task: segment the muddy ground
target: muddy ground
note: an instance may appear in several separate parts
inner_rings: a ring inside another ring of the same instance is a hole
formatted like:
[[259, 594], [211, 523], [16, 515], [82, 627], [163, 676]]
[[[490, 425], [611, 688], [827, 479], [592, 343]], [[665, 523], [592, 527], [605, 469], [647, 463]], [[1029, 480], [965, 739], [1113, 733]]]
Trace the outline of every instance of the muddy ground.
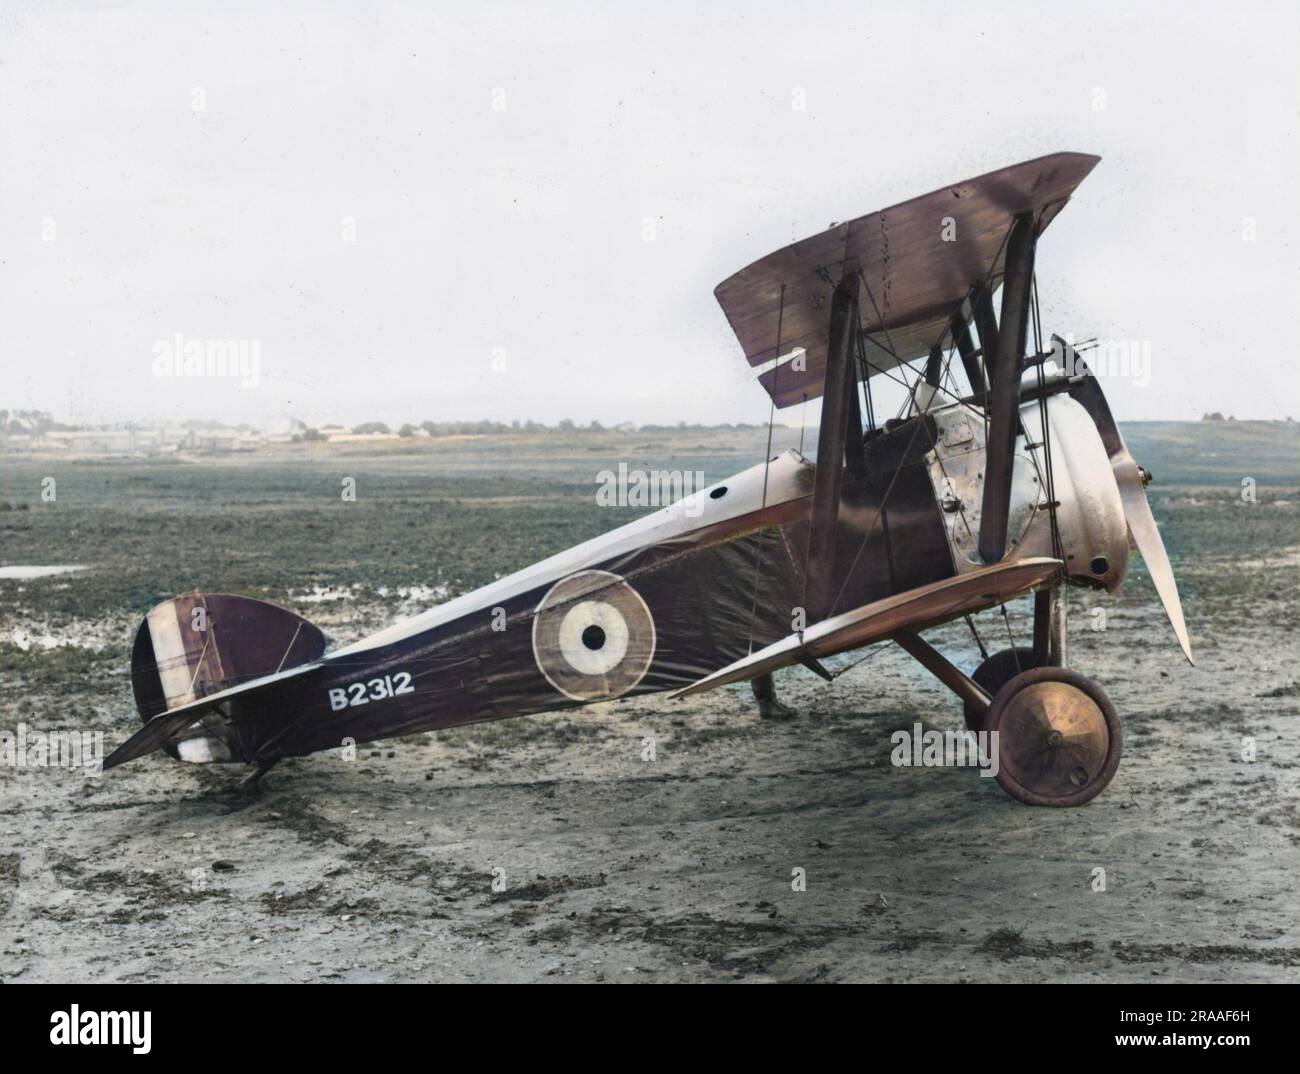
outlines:
[[[238, 789], [240, 770], [177, 764], [158, 754], [95, 779], [72, 769], [0, 767], [0, 978], [9, 981], [719, 981], [1294, 981], [1300, 978], [1300, 643], [1300, 499], [1293, 433], [1263, 436], [1263, 455], [1233, 464], [1201, 444], [1205, 465], [1161, 430], [1134, 430], [1135, 453], [1175, 460], [1152, 495], [1182, 586], [1199, 667], [1184, 666], [1139, 562], [1120, 598], [1073, 597], [1072, 664], [1102, 681], [1126, 720], [1125, 759], [1109, 791], [1081, 810], [1027, 809], [971, 770], [894, 768], [889, 734], [905, 727], [959, 727], [958, 705], [899, 651], [885, 647], [828, 685], [802, 669], [780, 673], [779, 688], [802, 716], [788, 725], [759, 722], [744, 687], [679, 702], [650, 698], [427, 735], [282, 763], [255, 794]], [[340, 643], [633, 517], [593, 507], [595, 472], [612, 463], [691, 466], [713, 481], [762, 457], [762, 435], [745, 433], [410, 444], [381, 452], [305, 446], [250, 459], [96, 462], [4, 458], [3, 564], [82, 564], [81, 572], [0, 582], [1, 729], [100, 731], [109, 750], [136, 727], [127, 670], [134, 627], [152, 602], [196, 586], [265, 597], [307, 615]], [[932, 638], [968, 668], [977, 660], [970, 633], [948, 626]], [[339, 503], [340, 475], [357, 477], [358, 502]], [[1241, 476], [1259, 475], [1254, 504], [1241, 502]], [[979, 621], [991, 644], [1006, 627], [988, 614]], [[1011, 626], [1023, 639], [1028, 607], [1015, 606]], [[58, 498], [41, 501], [42, 478], [53, 476]], [[806, 871], [806, 891], [791, 890], [793, 869]]]

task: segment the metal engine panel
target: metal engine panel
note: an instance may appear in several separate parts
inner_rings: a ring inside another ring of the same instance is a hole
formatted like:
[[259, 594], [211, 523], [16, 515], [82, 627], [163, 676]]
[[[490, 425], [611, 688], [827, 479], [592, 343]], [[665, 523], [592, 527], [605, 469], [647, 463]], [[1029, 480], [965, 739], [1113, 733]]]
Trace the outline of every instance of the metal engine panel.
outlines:
[[[1053, 395], [1045, 403], [1051, 438], [1052, 473], [1061, 550], [1071, 581], [1114, 591], [1121, 583], [1126, 571], [1129, 543], [1122, 501], [1101, 436], [1088, 411], [1066, 395]], [[927, 456], [931, 480], [941, 509], [956, 570], [961, 573], [983, 566], [978, 547], [986, 454], [985, 425], [980, 412], [961, 404], [930, 410], [939, 430], [936, 446]], [[1048, 501], [1044, 441], [1039, 401], [1021, 406], [1022, 433], [1016, 440], [1006, 556], [1054, 556]]]

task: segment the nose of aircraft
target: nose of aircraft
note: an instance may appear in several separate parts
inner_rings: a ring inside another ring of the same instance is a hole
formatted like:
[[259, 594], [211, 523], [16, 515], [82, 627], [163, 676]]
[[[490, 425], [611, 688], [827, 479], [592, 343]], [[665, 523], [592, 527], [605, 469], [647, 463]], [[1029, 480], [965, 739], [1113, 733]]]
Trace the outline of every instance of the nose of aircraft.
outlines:
[[1121, 440], [1120, 450], [1111, 456], [1132, 543], [1142, 556], [1185, 657], [1190, 664], [1194, 663], [1174, 573], [1146, 495], [1146, 486], [1152, 479], [1151, 474], [1134, 461]]
[[1097, 427], [1107, 451], [1118, 486], [1132, 546], [1141, 554], [1184, 655], [1190, 664], [1194, 663], [1174, 573], [1146, 495], [1146, 487], [1152, 480], [1151, 473], [1138, 465], [1129, 452], [1108, 405], [1098, 379], [1069, 343], [1054, 335], [1052, 339], [1054, 348], [1059, 348], [1064, 367], [1082, 375], [1070, 390], [1070, 395], [1087, 410]]

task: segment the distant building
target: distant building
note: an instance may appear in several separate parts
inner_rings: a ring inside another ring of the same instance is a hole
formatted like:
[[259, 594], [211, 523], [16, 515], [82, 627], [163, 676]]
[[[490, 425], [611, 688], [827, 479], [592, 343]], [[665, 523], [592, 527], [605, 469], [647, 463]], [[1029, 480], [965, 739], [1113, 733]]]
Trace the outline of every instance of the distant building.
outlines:
[[91, 454], [131, 454], [134, 450], [135, 432], [127, 429], [50, 431], [43, 438], [55, 446], [73, 452]]
[[399, 436], [395, 433], [370, 432], [366, 433], [355, 433], [345, 430], [339, 433], [327, 432], [328, 427], [324, 427], [320, 430], [330, 443], [341, 442], [363, 442], [397, 440]]
[[206, 452], [228, 452], [251, 451], [257, 446], [261, 439], [258, 435], [246, 430], [239, 430], [227, 428], [205, 430], [194, 430], [191, 450]]
[[284, 428], [265, 434], [263, 438], [266, 443], [289, 443], [301, 438], [309, 431], [306, 423], [300, 420], [291, 418]]

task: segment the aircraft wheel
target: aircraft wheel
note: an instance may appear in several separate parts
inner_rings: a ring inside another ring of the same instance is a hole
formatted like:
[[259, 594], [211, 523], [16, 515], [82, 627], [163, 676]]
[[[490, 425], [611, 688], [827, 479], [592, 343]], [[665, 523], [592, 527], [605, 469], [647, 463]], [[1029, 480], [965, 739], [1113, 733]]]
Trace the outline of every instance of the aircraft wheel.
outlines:
[[[1001, 650], [988, 657], [970, 677], [992, 697], [1009, 681], [1020, 673], [1037, 667], [1032, 647], [1023, 646]], [[965, 724], [969, 730], [978, 731], [984, 729], [983, 715], [971, 705], [964, 705]]]
[[998, 782], [1010, 796], [1029, 805], [1076, 806], [1090, 801], [1108, 785], [1118, 767], [1122, 750], [1122, 733], [1119, 715], [1100, 685], [1078, 672], [1058, 667], [1042, 667], [1018, 674], [997, 691], [984, 728], [998, 733]]

